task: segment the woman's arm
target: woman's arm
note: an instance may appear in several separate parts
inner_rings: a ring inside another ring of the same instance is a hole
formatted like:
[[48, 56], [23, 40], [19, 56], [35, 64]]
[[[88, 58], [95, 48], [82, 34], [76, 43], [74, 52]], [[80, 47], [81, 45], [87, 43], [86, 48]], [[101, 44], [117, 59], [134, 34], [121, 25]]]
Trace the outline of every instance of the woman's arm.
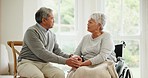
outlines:
[[114, 44], [112, 38], [110, 34], [106, 34], [106, 36], [105, 34], [101, 41], [100, 48], [100, 53], [94, 57], [89, 59], [92, 63], [92, 65], [99, 64], [107, 60], [107, 59], [113, 51], [114, 49]]

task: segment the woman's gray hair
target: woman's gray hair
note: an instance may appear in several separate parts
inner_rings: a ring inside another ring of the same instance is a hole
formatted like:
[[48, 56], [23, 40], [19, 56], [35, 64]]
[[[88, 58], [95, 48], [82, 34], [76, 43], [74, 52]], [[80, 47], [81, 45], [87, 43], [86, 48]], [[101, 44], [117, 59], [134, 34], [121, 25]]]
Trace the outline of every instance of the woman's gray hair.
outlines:
[[42, 18], [46, 18], [46, 19], [50, 16], [48, 15], [52, 13], [52, 9], [44, 7], [42, 7], [36, 12], [35, 17], [36, 22], [40, 24], [42, 22]]
[[100, 23], [102, 27], [102, 29], [103, 29], [106, 23], [106, 16], [102, 13], [94, 13], [89, 17], [94, 20], [95, 20], [95, 21], [97, 24]]

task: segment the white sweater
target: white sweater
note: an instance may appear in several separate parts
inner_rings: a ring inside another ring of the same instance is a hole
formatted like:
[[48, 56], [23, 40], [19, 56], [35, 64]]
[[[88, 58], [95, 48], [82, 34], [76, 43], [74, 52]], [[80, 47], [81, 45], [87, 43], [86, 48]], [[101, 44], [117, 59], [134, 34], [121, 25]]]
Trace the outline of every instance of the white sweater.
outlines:
[[114, 45], [112, 38], [110, 34], [106, 32], [103, 33], [103, 34], [98, 37], [94, 39], [92, 38], [91, 34], [89, 34], [83, 37], [82, 41], [80, 43], [76, 49], [75, 53], [74, 54], [81, 56], [81, 54], [84, 58], [84, 60], [90, 60], [92, 63], [92, 65], [99, 64], [107, 60], [108, 59], [115, 61], [116, 61], [116, 59], [114, 49], [115, 48]]

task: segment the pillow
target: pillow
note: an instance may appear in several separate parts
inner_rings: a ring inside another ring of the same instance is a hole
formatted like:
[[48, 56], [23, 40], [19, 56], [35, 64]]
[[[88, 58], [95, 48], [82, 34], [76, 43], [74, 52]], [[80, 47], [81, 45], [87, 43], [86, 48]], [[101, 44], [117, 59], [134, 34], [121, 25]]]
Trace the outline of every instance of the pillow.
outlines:
[[9, 62], [9, 73], [10, 75], [14, 75], [14, 63], [13, 62]]
[[9, 64], [8, 52], [5, 45], [4, 44], [0, 44], [0, 74], [3, 75], [9, 74], [9, 67], [8, 62]]

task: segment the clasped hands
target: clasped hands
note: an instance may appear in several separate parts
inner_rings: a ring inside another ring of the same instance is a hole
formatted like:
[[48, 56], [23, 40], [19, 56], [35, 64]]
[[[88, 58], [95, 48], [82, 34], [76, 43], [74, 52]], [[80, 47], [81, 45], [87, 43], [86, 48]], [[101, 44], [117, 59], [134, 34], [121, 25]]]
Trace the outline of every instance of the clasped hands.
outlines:
[[74, 69], [75, 69], [81, 66], [83, 62], [82, 63], [82, 58], [79, 56], [75, 56], [75, 55], [71, 57], [66, 60], [66, 64], [69, 66], [70, 66]]

